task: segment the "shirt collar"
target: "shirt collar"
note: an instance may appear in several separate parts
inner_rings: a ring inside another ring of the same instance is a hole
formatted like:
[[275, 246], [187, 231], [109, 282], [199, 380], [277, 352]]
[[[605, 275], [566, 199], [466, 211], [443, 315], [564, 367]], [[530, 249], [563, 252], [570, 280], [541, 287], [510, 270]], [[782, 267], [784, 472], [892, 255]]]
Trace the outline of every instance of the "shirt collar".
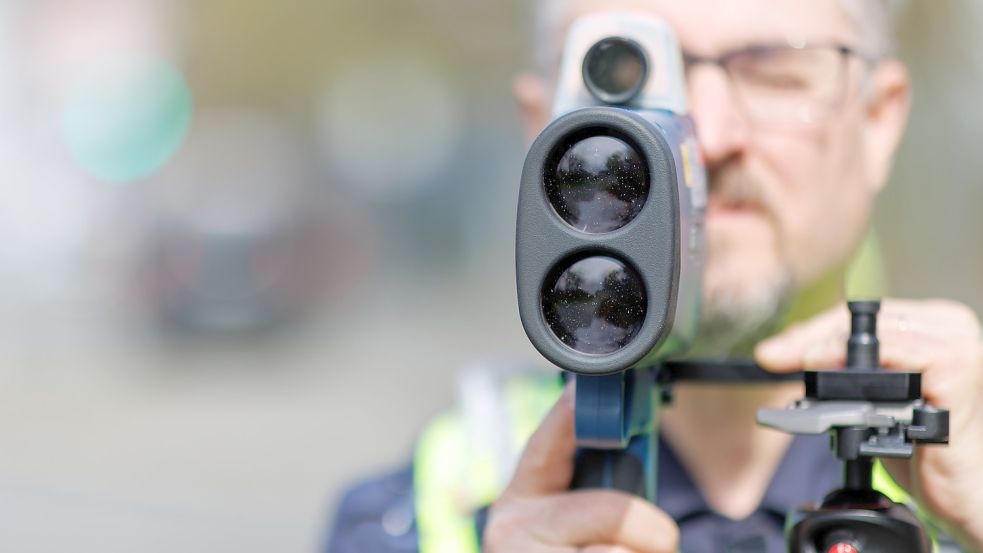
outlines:
[[[828, 492], [841, 484], [842, 474], [840, 465], [831, 453], [827, 436], [795, 436], [770, 482], [757, 511], [764, 511], [783, 517], [791, 509], [801, 504], [818, 501]], [[702, 514], [714, 513], [697, 488], [689, 474], [665, 440], [659, 440], [658, 457], [657, 505], [677, 522]]]

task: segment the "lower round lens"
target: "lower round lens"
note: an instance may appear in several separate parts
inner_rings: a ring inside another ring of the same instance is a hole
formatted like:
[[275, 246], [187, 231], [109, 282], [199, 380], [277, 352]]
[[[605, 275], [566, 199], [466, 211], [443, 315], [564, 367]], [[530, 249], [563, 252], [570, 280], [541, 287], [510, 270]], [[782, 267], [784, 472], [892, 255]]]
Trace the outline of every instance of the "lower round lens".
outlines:
[[553, 276], [542, 294], [542, 308], [545, 319], [552, 332], [565, 344], [577, 351], [590, 354], [605, 354], [615, 352], [626, 346], [640, 330], [646, 314], [646, 295], [640, 278], [635, 271], [617, 259], [605, 256], [592, 256], [577, 261]]
[[595, 135], [573, 141], [553, 162], [548, 164], [544, 180], [546, 194], [556, 213], [575, 229], [589, 233], [601, 233], [613, 231], [624, 226], [634, 219], [643, 208], [649, 192], [649, 181], [647, 167], [638, 151], [622, 139], [605, 135]]

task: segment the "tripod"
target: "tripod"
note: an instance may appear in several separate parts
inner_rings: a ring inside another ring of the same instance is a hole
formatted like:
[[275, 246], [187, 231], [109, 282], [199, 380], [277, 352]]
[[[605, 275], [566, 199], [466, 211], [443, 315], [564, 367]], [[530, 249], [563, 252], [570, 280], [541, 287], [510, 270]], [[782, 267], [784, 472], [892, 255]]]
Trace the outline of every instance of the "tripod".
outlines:
[[907, 506], [893, 502], [872, 487], [873, 461], [877, 458], [910, 458], [916, 443], [948, 443], [949, 412], [926, 405], [922, 399], [920, 373], [880, 371], [879, 344], [876, 333], [877, 301], [849, 302], [851, 317], [851, 334], [847, 343], [847, 367], [841, 371], [804, 371], [806, 397], [786, 409], [761, 409], [757, 415], [760, 424], [793, 433], [806, 434], [830, 433], [834, 454], [844, 462], [844, 482], [842, 487], [829, 493], [818, 506], [796, 508], [786, 519], [789, 553], [929, 553], [932, 549], [931, 541], [923, 525]]

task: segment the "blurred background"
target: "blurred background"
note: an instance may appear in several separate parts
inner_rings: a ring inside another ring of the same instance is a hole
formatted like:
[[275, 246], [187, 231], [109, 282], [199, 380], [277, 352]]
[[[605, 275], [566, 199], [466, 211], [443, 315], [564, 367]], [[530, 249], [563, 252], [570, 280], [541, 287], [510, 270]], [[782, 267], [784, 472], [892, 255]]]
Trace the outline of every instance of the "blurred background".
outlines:
[[[474, 359], [504, 352], [541, 364], [522, 333], [514, 304], [513, 229], [517, 181], [525, 145], [511, 96], [511, 77], [529, 66], [527, 2], [463, 0], [266, 1], [262, 0], [0, 0], [0, 551], [33, 552], [314, 552], [324, 540], [336, 501], [347, 482], [404, 464], [425, 420], [454, 403], [455, 372]], [[897, 17], [901, 56], [913, 69], [915, 94], [913, 119], [875, 218], [896, 296], [955, 298], [982, 312], [983, 158], [975, 151], [983, 129], [983, 108], [977, 100], [983, 76], [983, 3], [913, 1]]]

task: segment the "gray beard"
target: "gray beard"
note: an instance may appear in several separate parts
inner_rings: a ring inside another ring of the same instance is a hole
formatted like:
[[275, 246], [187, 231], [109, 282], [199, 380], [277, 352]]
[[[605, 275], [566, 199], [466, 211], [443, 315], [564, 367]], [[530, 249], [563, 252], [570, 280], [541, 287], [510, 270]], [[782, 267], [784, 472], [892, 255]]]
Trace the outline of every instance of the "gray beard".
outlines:
[[759, 207], [773, 225], [776, 243], [772, 245], [774, 266], [769, 272], [757, 274], [750, 283], [730, 275], [741, 273], [729, 270], [749, 262], [741, 254], [734, 237], [723, 234], [714, 235], [708, 232], [706, 239], [706, 261], [699, 332], [687, 355], [692, 358], [749, 358], [757, 342], [773, 333], [780, 323], [795, 291], [793, 272], [786, 255], [778, 222], [774, 215], [777, 211], [762, 187], [745, 171], [733, 163], [728, 163], [710, 169], [710, 185], [717, 200], [725, 205], [745, 204]]
[[767, 282], [757, 282], [751, 289], [737, 290], [727, 286], [704, 291], [699, 331], [694, 342], [688, 350], [686, 358], [751, 358], [755, 344], [777, 331], [788, 307], [794, 288], [791, 272], [784, 267]]

